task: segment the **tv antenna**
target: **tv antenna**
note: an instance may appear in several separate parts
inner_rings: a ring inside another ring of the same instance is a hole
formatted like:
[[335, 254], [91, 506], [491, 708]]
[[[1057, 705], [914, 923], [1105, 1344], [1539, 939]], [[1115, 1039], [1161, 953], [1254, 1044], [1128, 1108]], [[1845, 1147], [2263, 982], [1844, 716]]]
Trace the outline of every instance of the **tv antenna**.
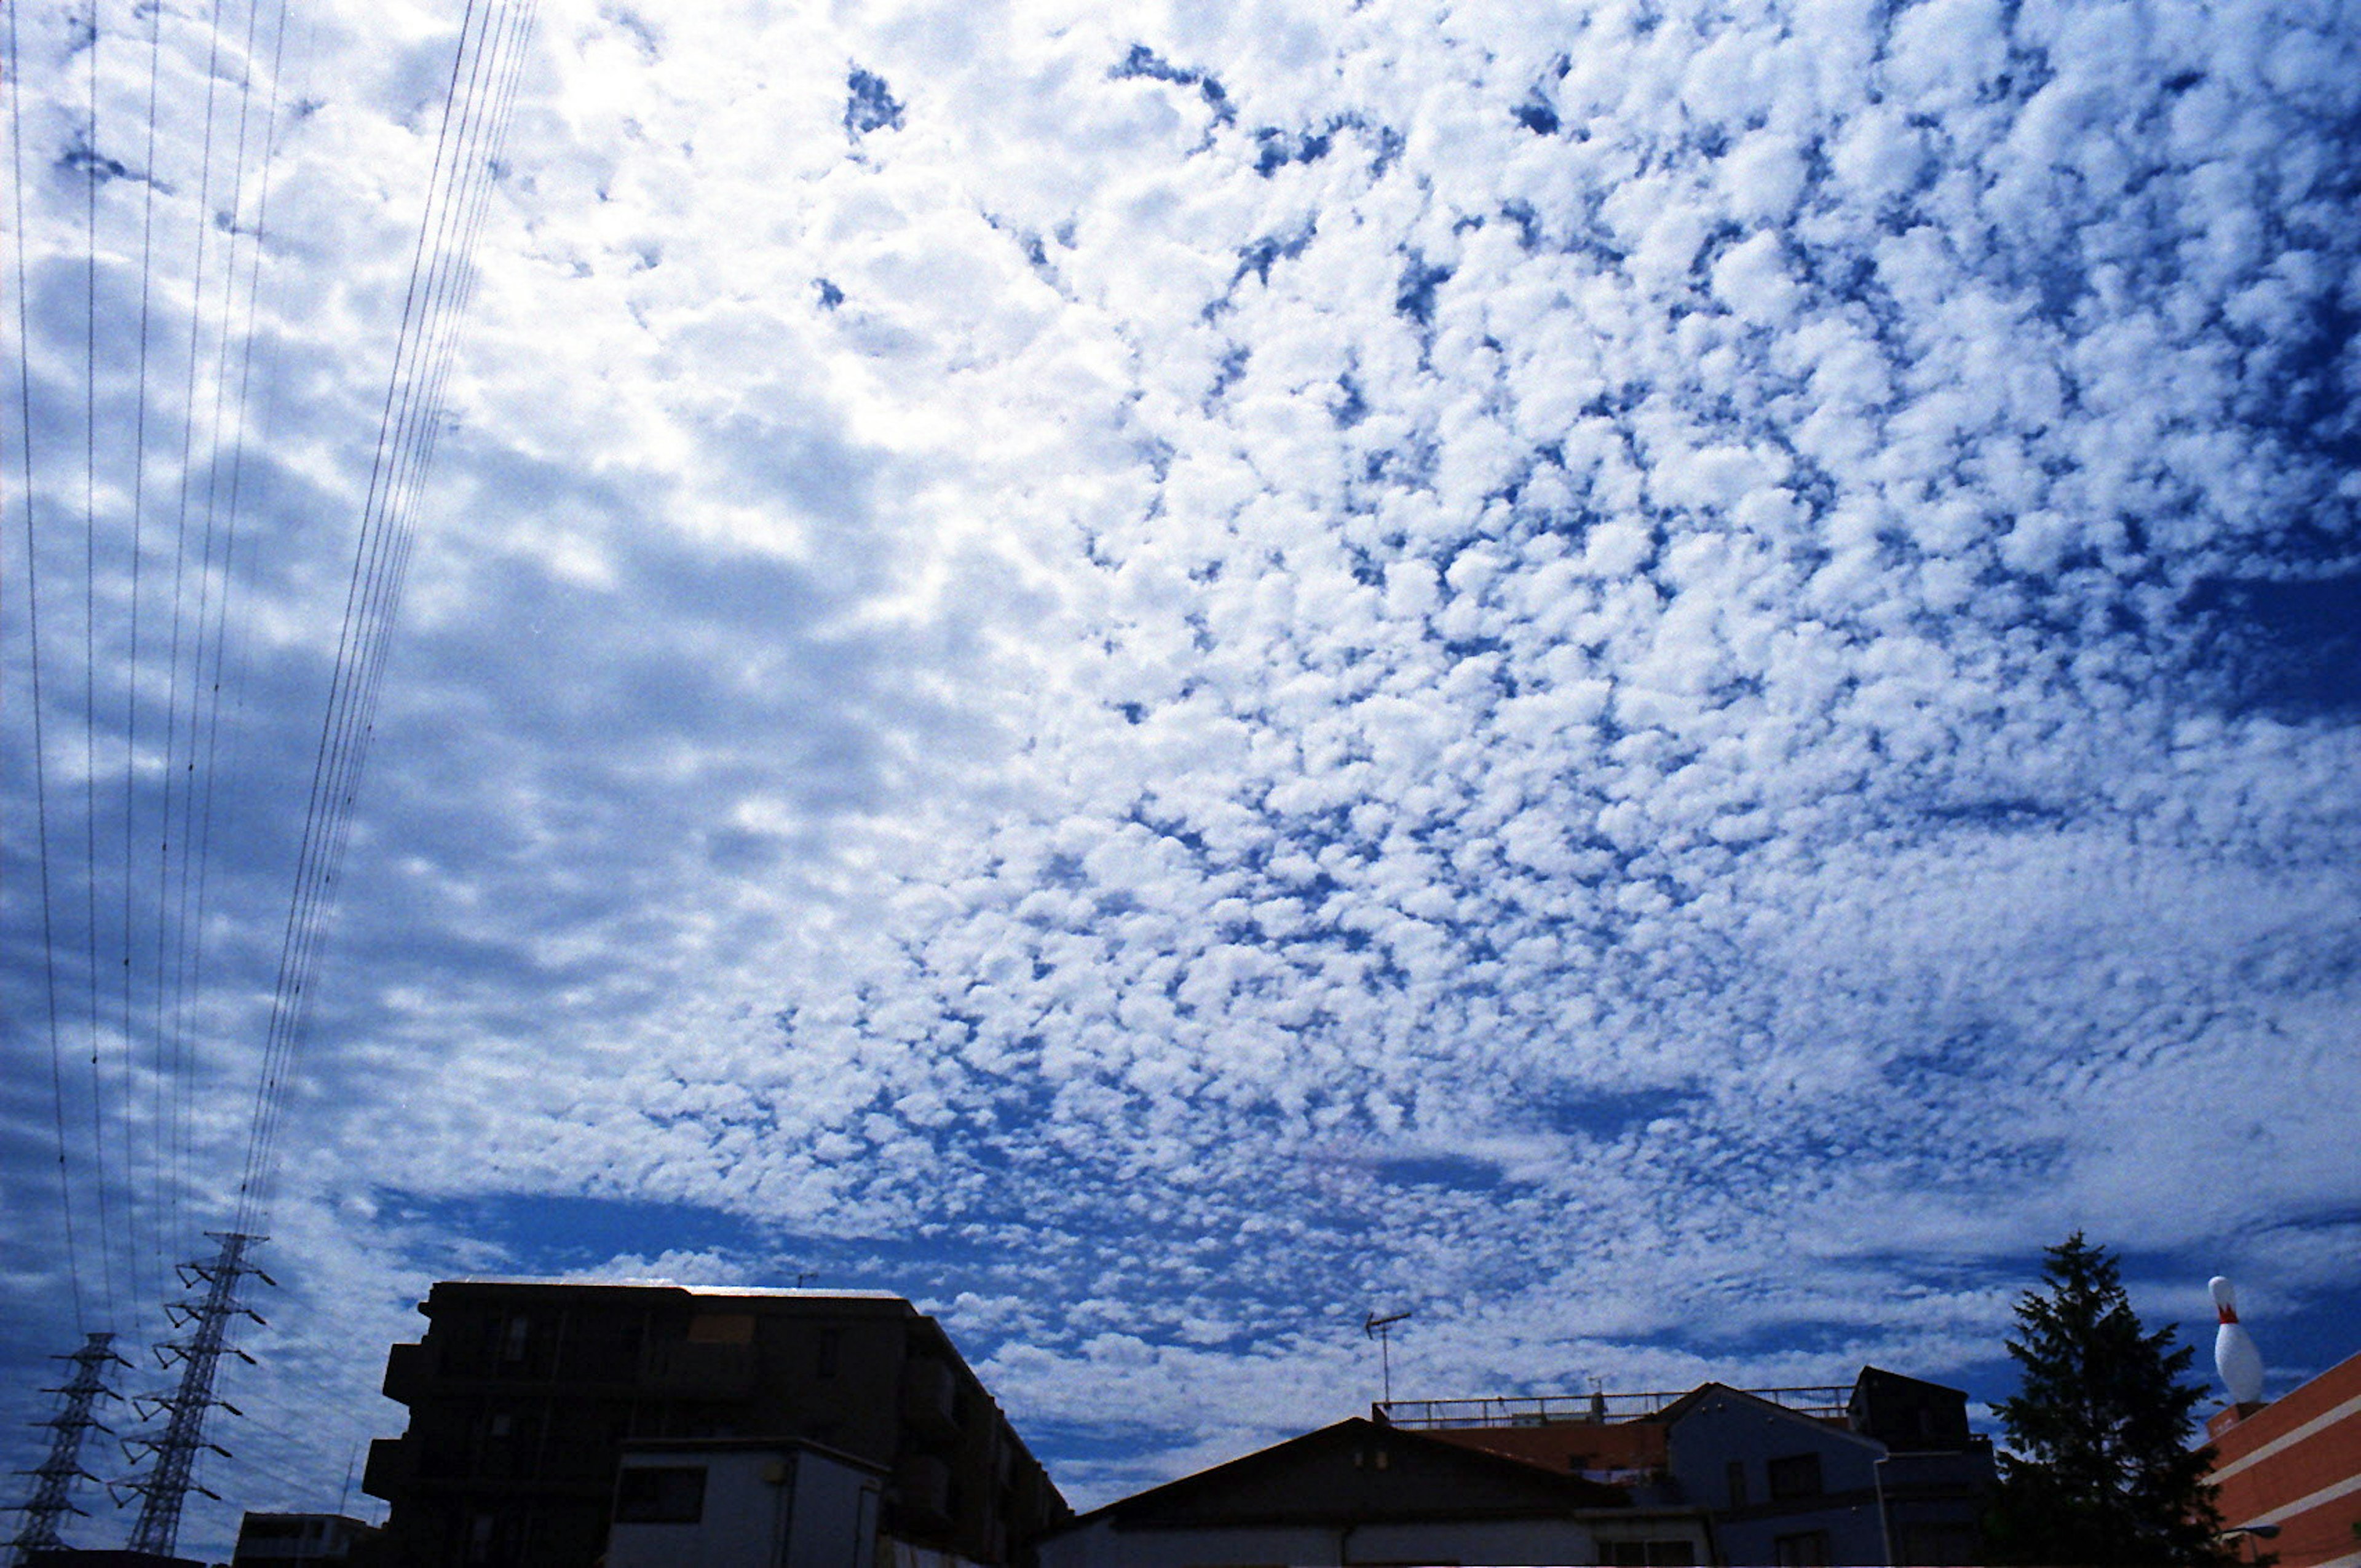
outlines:
[[1391, 1402], [1390, 1383], [1389, 1336], [1392, 1327], [1412, 1315], [1409, 1309], [1381, 1318], [1373, 1311], [1367, 1316], [1364, 1325], [1365, 1336], [1378, 1340], [1380, 1345], [1383, 1397], [1381, 1402], [1389, 1406]]

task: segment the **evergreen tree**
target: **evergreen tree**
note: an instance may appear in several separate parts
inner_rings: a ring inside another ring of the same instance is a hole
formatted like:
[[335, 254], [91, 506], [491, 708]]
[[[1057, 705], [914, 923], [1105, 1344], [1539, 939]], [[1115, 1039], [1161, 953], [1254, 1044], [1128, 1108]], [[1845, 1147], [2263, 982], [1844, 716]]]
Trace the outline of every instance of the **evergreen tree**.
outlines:
[[2126, 1299], [2114, 1258], [2077, 1234], [2046, 1252], [2043, 1290], [2025, 1292], [2015, 1307], [2020, 1336], [2005, 1347], [2021, 1370], [2020, 1393], [1995, 1407], [2015, 1453], [2005, 1460], [1988, 1533], [1994, 1561], [2059, 1564], [2227, 1564], [2239, 1559], [2220, 1539], [2222, 1526], [2206, 1477], [2213, 1451], [2187, 1447], [2191, 1414], [2203, 1388], [2181, 1380], [2194, 1355], [2193, 1346], [2175, 1346], [2171, 1326], [2147, 1333]]

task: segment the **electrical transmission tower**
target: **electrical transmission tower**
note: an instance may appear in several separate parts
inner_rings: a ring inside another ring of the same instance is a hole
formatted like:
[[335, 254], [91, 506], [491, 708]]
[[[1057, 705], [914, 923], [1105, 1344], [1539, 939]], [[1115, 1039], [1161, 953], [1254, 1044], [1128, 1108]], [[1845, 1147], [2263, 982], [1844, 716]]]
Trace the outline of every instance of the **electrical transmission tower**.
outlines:
[[127, 1446], [151, 1455], [149, 1469], [123, 1487], [144, 1497], [130, 1543], [130, 1551], [170, 1557], [175, 1549], [183, 1504], [191, 1489], [219, 1498], [194, 1481], [193, 1469], [200, 1451], [209, 1449], [228, 1458], [227, 1451], [203, 1438], [204, 1416], [216, 1404], [236, 1415], [236, 1409], [213, 1393], [217, 1364], [225, 1353], [252, 1364], [252, 1358], [228, 1343], [229, 1325], [239, 1315], [264, 1321], [237, 1298], [238, 1283], [248, 1275], [276, 1284], [245, 1256], [249, 1248], [267, 1238], [241, 1233], [206, 1233], [221, 1245], [212, 1261], [182, 1264], [179, 1271], [184, 1287], [205, 1286], [203, 1296], [176, 1302], [168, 1310], [174, 1326], [192, 1330], [186, 1336], [157, 1346], [159, 1363], [168, 1367], [178, 1362], [182, 1373], [174, 1393], [139, 1401], [143, 1417], [160, 1411], [168, 1414], [161, 1431], [133, 1438]]
[[116, 1397], [104, 1379], [110, 1365], [129, 1366], [113, 1348], [112, 1332], [90, 1332], [79, 1352], [53, 1358], [72, 1362], [75, 1371], [64, 1387], [42, 1390], [62, 1396], [60, 1410], [43, 1423], [53, 1431], [49, 1455], [40, 1466], [24, 1473], [38, 1478], [32, 1500], [19, 1506], [25, 1522], [14, 1543], [11, 1563], [25, 1563], [35, 1552], [62, 1548], [60, 1527], [66, 1514], [85, 1515], [69, 1497], [76, 1480], [96, 1480], [80, 1465], [84, 1435], [91, 1430], [110, 1431], [93, 1414], [97, 1401]]

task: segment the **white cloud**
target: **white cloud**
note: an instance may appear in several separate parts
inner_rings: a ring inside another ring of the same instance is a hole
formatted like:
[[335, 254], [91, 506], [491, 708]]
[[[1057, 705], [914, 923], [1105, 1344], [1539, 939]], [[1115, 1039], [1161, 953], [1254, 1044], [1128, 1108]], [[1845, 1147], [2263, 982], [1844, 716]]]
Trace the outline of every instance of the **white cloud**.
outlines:
[[[722, 1209], [792, 1239], [774, 1249], [636, 1237], [565, 1263], [755, 1278], [813, 1252], [834, 1275], [933, 1297], [1016, 1415], [1071, 1434], [1085, 1497], [1216, 1456], [1367, 1398], [1358, 1318], [1377, 1299], [1418, 1304], [1421, 1392], [1478, 1393], [1520, 1381], [1839, 1378], [1869, 1356], [1938, 1376], [1989, 1361], [2022, 1259], [2071, 1224], [2163, 1255], [2348, 1211], [2352, 703], [2307, 685], [2334, 639], [2221, 584], [2347, 576], [2353, 516], [2333, 324], [2357, 253], [2334, 118], [2356, 78], [2337, 38], [2254, 6], [2129, 11], [1928, 0], [1883, 22], [1867, 8], [1257, 11], [626, 12], [553, 5], [493, 205], [290, 1154], [291, 1256], [355, 1311], [291, 1318], [280, 1354], [373, 1368], [399, 1297], [459, 1257], [458, 1216], [363, 1201], [588, 1193]], [[430, 150], [414, 111], [440, 24], [423, 11], [330, 18], [308, 66], [323, 105], [290, 133], [266, 318], [280, 337], [267, 567], [244, 602], [258, 670], [220, 916], [228, 986], [203, 1031], [202, 1122], [234, 1149], [290, 797], [340, 564], [317, 520], [349, 514], [383, 365], [404, 214]], [[76, 515], [78, 186], [52, 172], [33, 186], [38, 498]], [[1204, 1416], [1151, 1434], [1136, 1461], [1080, 1460], [1111, 1387]], [[2268, 1174], [2225, 1189], [2189, 1157], [2257, 1074], [2273, 1085], [2245, 1136]], [[10, 1099], [9, 1212], [41, 1214], [47, 1104]], [[27, 145], [51, 159], [79, 112], [54, 16]], [[884, 80], [901, 125], [846, 129], [853, 68]], [[2302, 1289], [2350, 1291], [2349, 1271], [2311, 1262]]]

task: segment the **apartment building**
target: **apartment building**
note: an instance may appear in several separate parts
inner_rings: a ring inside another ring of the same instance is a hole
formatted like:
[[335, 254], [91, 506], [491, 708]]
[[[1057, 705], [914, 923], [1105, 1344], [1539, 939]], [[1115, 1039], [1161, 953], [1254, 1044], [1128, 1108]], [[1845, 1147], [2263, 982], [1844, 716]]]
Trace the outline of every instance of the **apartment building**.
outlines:
[[391, 1506], [376, 1560], [423, 1568], [593, 1568], [607, 1547], [625, 1446], [653, 1442], [800, 1440], [877, 1470], [880, 1542], [997, 1568], [1024, 1542], [1071, 1517], [1063, 1498], [937, 1321], [892, 1294], [515, 1280], [461, 1280], [437, 1284], [419, 1309], [429, 1323], [422, 1341], [391, 1348], [383, 1391], [410, 1410], [406, 1432], [372, 1443], [363, 1487]]

